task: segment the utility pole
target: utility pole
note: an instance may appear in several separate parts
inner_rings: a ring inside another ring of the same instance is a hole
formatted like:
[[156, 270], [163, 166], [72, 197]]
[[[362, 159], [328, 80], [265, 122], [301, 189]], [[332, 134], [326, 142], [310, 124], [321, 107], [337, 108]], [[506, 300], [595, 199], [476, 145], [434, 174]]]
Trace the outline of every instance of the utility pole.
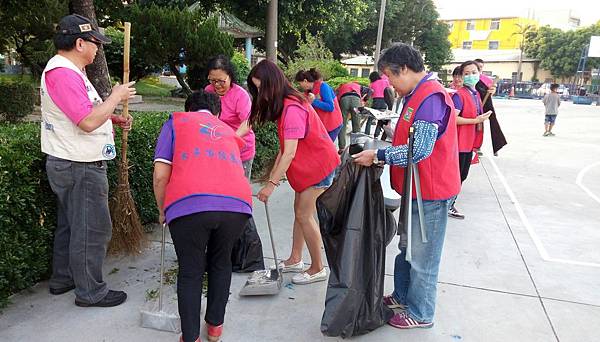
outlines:
[[379, 15], [379, 19], [377, 35], [376, 47], [374, 55], [374, 69], [377, 70], [378, 68], [377, 66], [380, 55], [382, 37], [384, 21], [385, 14], [386, 0], [381, 0], [381, 3]]
[[278, 0], [270, 0], [268, 8], [267, 19], [266, 45], [267, 59], [275, 63], [277, 62], [277, 46], [278, 16]]

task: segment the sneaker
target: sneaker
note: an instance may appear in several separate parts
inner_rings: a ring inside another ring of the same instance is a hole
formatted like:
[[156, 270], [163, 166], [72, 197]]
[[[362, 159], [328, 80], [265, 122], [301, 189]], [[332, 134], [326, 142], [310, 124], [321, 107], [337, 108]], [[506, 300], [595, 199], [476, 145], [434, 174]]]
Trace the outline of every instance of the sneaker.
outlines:
[[[284, 261], [279, 262], [278, 267], [279, 271], [280, 269], [282, 273], [296, 273], [303, 272], [305, 266], [302, 260], [297, 263], [289, 265], [285, 265]], [[271, 265], [271, 269], [275, 269], [275, 267]]]
[[405, 305], [400, 303], [395, 299], [393, 295], [388, 295], [383, 297], [383, 304], [387, 306], [387, 307], [391, 309], [395, 309], [406, 310], [406, 306]]
[[550, 132], [544, 132], [543, 134], [544, 138], [545, 136], [549, 136], [550, 134]]
[[420, 322], [410, 317], [410, 315], [406, 312], [401, 312], [399, 313], [395, 313], [392, 317], [388, 322], [388, 324], [396, 328], [402, 329], [423, 328], [430, 328], [433, 326], [433, 322]]
[[107, 294], [103, 299], [98, 302], [94, 303], [89, 303], [78, 300], [80, 299], [75, 299], [75, 305], [82, 307], [112, 307], [117, 306], [126, 301], [127, 295], [124, 291], [117, 291], [109, 290]]
[[322, 269], [322, 270], [312, 275], [310, 275], [306, 272], [301, 273], [294, 276], [293, 275], [292, 282], [295, 284], [301, 285], [306, 284], [327, 280], [328, 277], [327, 272], [325, 268]]
[[49, 288], [49, 293], [53, 295], [60, 295], [68, 292], [74, 289], [75, 289], [75, 285], [70, 285], [72, 286], [61, 287], [63, 288]]
[[214, 326], [210, 324], [207, 323], [207, 329], [208, 341], [211, 342], [218, 342], [222, 334], [223, 330], [223, 324], [222, 324], [218, 326]]
[[550, 136], [554, 136], [556, 135], [552, 132], [548, 132], [548, 135]]
[[452, 206], [448, 211], [448, 216], [452, 218], [459, 219], [464, 219], [465, 217], [465, 215], [459, 212], [455, 207], [456, 206]]

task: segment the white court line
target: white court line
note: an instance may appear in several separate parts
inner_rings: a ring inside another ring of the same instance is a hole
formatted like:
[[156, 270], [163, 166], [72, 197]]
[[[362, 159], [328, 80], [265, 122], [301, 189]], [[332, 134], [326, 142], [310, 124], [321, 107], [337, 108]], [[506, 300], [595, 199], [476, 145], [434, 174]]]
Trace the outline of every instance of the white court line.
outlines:
[[[508, 183], [495, 162], [492, 158], [484, 158], [491, 163], [506, 191], [510, 199], [513, 203], [522, 222], [535, 245], [542, 259], [546, 261], [573, 265], [595, 267], [600, 268], [600, 263], [586, 262], [573, 260], [554, 258], [549, 255], [541, 240], [528, 219], [514, 193], [508, 184]], [[600, 199], [582, 185], [578, 184], [581, 187], [593, 198], [600, 203]], [[583, 174], [592, 167], [600, 162], [589, 166], [580, 172], [581, 179], [583, 178]], [[580, 181], [580, 177], [578, 176], [577, 180]]]
[[599, 166], [600, 166], [600, 162], [596, 162], [596, 163], [590, 165], [581, 170], [578, 175], [576, 179], [576, 184], [582, 189], [593, 199], [600, 204], [600, 197], [599, 197], [583, 184], [583, 180], [584, 174], [594, 167]]

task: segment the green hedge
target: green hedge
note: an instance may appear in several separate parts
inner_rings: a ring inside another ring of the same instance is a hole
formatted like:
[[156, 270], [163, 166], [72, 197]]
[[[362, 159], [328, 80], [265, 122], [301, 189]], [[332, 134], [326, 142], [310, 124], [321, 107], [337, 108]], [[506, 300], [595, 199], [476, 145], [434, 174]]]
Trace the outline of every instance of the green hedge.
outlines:
[[12, 81], [10, 82], [0, 82], [0, 113], [4, 114], [6, 119], [11, 122], [15, 122], [27, 115], [31, 114], [34, 108], [35, 98], [36, 95], [34, 86], [30, 82], [18, 81]]
[[[0, 308], [6, 304], [8, 296], [28, 287], [49, 276], [53, 233], [56, 221], [56, 207], [55, 198], [48, 184], [44, 164], [45, 158], [40, 149], [40, 123], [30, 123], [8, 124], [0, 124]], [[161, 128], [170, 113], [164, 112], [134, 112], [134, 127], [128, 138], [129, 179], [132, 195], [143, 223], [156, 222], [157, 212], [152, 188], [153, 159], [155, 144]], [[275, 124], [268, 124], [255, 130], [257, 151], [253, 168], [254, 176], [262, 175], [263, 169], [278, 152], [278, 139]], [[108, 176], [112, 193], [117, 183], [117, 159], [109, 162]], [[116, 144], [119, 152], [121, 147], [121, 130], [117, 129]]]
[[44, 162], [45, 158], [40, 151], [40, 123], [24, 123], [20, 124], [0, 124], [0, 307], [4, 306], [9, 295], [30, 286], [48, 275], [50, 263], [52, 234], [56, 221], [55, 201], [46, 178]]
[[369, 86], [370, 82], [368, 78], [347, 76], [343, 77], [336, 77], [328, 80], [327, 82], [334, 90], [338, 88], [342, 84], [355, 81], [364, 86]]

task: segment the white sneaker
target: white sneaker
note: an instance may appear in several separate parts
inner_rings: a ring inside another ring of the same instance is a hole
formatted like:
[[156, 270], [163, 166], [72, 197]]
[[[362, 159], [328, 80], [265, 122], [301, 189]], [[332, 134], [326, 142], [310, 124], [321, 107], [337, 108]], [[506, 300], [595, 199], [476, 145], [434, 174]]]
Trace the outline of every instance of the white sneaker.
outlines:
[[292, 281], [295, 284], [301, 285], [304, 284], [308, 284], [321, 281], [327, 280], [328, 276], [326, 268], [323, 268], [322, 270], [312, 275], [307, 274], [309, 273], [304, 272], [293, 276]]
[[[305, 266], [302, 260], [297, 263], [289, 265], [285, 265], [284, 261], [280, 261], [278, 265], [279, 271], [280, 269], [282, 273], [298, 273], [303, 271]], [[276, 267], [272, 266], [271, 268], [272, 270]]]

